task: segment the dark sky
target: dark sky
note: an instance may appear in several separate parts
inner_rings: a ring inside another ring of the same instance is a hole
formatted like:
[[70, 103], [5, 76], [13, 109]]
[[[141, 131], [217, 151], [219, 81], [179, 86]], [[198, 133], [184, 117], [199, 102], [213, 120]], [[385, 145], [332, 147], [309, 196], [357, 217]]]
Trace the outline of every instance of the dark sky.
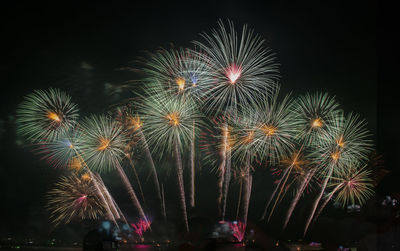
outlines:
[[[382, 76], [387, 69], [381, 69], [379, 53], [389, 53], [390, 42], [376, 38], [391, 35], [382, 27], [377, 34], [378, 16], [378, 6], [376, 2], [363, 1], [350, 5], [343, 1], [317, 1], [313, 3], [306, 1], [244, 1], [238, 2], [228, 1], [196, 2], [175, 4], [168, 1], [161, 3], [146, 1], [142, 3], [87, 3], [60, 1], [50, 3], [24, 2], [18, 1], [12, 5], [1, 7], [1, 40], [0, 81], [2, 85], [1, 95], [0, 140], [1, 167], [0, 189], [2, 198], [0, 220], [0, 236], [21, 231], [27, 232], [48, 229], [46, 216], [43, 212], [43, 195], [62, 171], [52, 169], [31, 152], [30, 148], [17, 145], [13, 120], [16, 107], [21, 101], [23, 96], [38, 88], [59, 87], [69, 92], [80, 106], [82, 114], [105, 112], [107, 107], [119, 100], [105, 94], [105, 83], [117, 84], [135, 78], [132, 74], [117, 69], [134, 65], [133, 60], [149, 51], [172, 44], [176, 46], [190, 46], [190, 41], [200, 38], [198, 34], [216, 26], [216, 20], [230, 18], [238, 27], [246, 23], [264, 38], [270, 48], [274, 51], [281, 66], [282, 84], [281, 92], [286, 93], [292, 91], [295, 96], [308, 91], [327, 91], [336, 97], [346, 112], [354, 111], [366, 118], [379, 151], [386, 154], [388, 168], [397, 174], [395, 162], [397, 147], [393, 142], [399, 139], [394, 124], [385, 122], [395, 116], [392, 101], [393, 94], [388, 93], [386, 76]], [[389, 192], [394, 190], [394, 176], [385, 181], [382, 191]]]

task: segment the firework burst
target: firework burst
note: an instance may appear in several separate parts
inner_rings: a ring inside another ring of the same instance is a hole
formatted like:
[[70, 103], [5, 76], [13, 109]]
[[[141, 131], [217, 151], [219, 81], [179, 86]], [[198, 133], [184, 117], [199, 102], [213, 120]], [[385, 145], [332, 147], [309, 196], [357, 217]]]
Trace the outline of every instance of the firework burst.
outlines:
[[350, 165], [350, 167], [345, 169], [345, 171], [338, 177], [332, 177], [330, 184], [329, 183], [328, 188], [334, 188], [338, 187], [336, 196], [335, 201], [344, 207], [350, 204], [354, 204], [363, 205], [374, 193], [373, 188], [372, 171], [367, 169], [366, 169], [365, 165], [363, 168], [358, 168]]
[[162, 48], [156, 52], [149, 55], [149, 59], [145, 62], [143, 70], [146, 74], [145, 82], [150, 86], [161, 87], [175, 94], [188, 95], [197, 100], [197, 101], [201, 101], [204, 94], [204, 87], [214, 80], [213, 79], [210, 73], [211, 71], [208, 63], [206, 63], [202, 54], [193, 50], [181, 48], [177, 50], [173, 49], [168, 50]]
[[159, 91], [155, 92], [151, 91], [147, 93], [148, 95], [143, 102], [138, 104], [139, 111], [144, 125], [142, 129], [153, 152], [157, 152], [161, 158], [162, 154], [168, 152], [172, 152], [175, 142], [180, 141], [180, 147], [188, 146], [191, 140], [194, 128], [193, 121], [201, 121], [201, 117], [195, 104], [192, 99], [186, 96], [175, 96], [158, 88]]
[[204, 85], [204, 95], [206, 98], [206, 111], [211, 114], [225, 114], [226, 108], [231, 107], [235, 110], [238, 110], [238, 105], [246, 106], [244, 105], [257, 103], [260, 99], [264, 98], [264, 94], [272, 94], [277, 85], [278, 75], [278, 66], [275, 62], [275, 58], [268, 48], [264, 48], [264, 40], [259, 36], [254, 34], [253, 30], [249, 30], [245, 24], [240, 35], [237, 33], [232, 22], [228, 21], [229, 28], [227, 30], [222, 21], [219, 21], [219, 29], [212, 30], [211, 34], [202, 33], [205, 42], [193, 42], [201, 48], [205, 53], [204, 57], [206, 62], [210, 62], [211, 72], [214, 81], [207, 81]]
[[138, 105], [145, 125], [143, 131], [148, 140], [149, 144], [153, 146], [153, 151], [159, 152], [160, 157], [165, 153], [169, 154], [172, 152], [176, 161], [177, 175], [181, 206], [184, 216], [186, 231], [189, 231], [186, 209], [186, 205], [183, 178], [183, 169], [181, 157], [181, 152], [184, 147], [189, 145], [191, 140], [194, 127], [193, 121], [199, 121], [200, 116], [193, 101], [187, 96], [177, 95], [173, 95], [160, 89], [156, 93], [152, 89], [148, 94], [143, 103]]
[[48, 192], [47, 196], [48, 200], [48, 204], [47, 207], [50, 213], [52, 222], [57, 225], [61, 223], [68, 223], [74, 219], [97, 219], [101, 217], [105, 214], [105, 206], [97, 195], [97, 191], [90, 178], [86, 180], [85, 175], [81, 177], [75, 174], [62, 177], [60, 181], [56, 183], [54, 188]]
[[25, 96], [24, 100], [17, 109], [17, 132], [32, 142], [37, 143], [49, 142], [59, 138], [75, 126], [78, 115], [78, 110], [76, 104], [72, 103], [70, 96], [60, 90], [52, 88], [48, 90], [37, 90], [30, 94]]
[[336, 101], [334, 97], [330, 97], [327, 93], [318, 93], [312, 94], [308, 93], [304, 95], [299, 97], [295, 100], [294, 107], [294, 112], [296, 115], [298, 135], [300, 141], [309, 146], [312, 145], [318, 145], [319, 142], [326, 133], [329, 128], [333, 125], [335, 121], [335, 117], [340, 115], [339, 105]]
[[90, 168], [101, 172], [112, 170], [116, 168], [115, 163], [119, 163], [122, 161], [124, 154], [124, 148], [126, 144], [126, 138], [120, 125], [110, 117], [105, 115], [92, 115], [84, 120], [82, 123], [83, 132], [81, 149], [82, 155], [85, 161]]
[[318, 146], [310, 156], [313, 158], [318, 169], [318, 174], [323, 177], [323, 181], [320, 192], [313, 206], [310, 214], [307, 220], [304, 232], [305, 235], [313, 218], [318, 205], [321, 199], [332, 174], [336, 175], [344, 172], [346, 167], [351, 164], [359, 164], [368, 160], [368, 155], [372, 149], [372, 144], [369, 138], [369, 131], [367, 130], [365, 120], [360, 120], [358, 115], [350, 114], [346, 118], [343, 116], [338, 116], [334, 118], [334, 126], [331, 126]]

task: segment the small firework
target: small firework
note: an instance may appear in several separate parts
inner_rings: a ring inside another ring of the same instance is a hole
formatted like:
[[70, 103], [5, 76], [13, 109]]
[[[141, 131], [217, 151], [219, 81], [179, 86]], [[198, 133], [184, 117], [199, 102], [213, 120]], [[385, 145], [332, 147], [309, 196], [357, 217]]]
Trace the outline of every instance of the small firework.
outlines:
[[82, 157], [90, 168], [101, 172], [115, 169], [116, 163], [120, 163], [124, 155], [124, 149], [126, 141], [123, 131], [119, 123], [118, 123], [110, 117], [105, 115], [93, 115], [83, 120], [82, 125], [83, 130], [82, 137], [82, 143], [81, 147]]
[[81, 139], [82, 135], [81, 130], [77, 129], [72, 129], [60, 138], [53, 141], [41, 144], [41, 148], [39, 153], [43, 154], [43, 158], [50, 162], [54, 167], [70, 168], [71, 169], [77, 171], [81, 170], [84, 166], [83, 161], [79, 154], [82, 143]]
[[76, 104], [72, 103], [70, 97], [66, 93], [56, 89], [51, 89], [47, 90], [37, 90], [25, 97], [23, 102], [19, 106], [17, 110], [17, 132], [24, 137], [34, 143], [38, 143], [49, 142], [58, 139], [75, 126], [78, 115], [78, 110]]
[[278, 73], [278, 66], [275, 62], [274, 56], [270, 51], [264, 47], [264, 41], [259, 35], [254, 35], [253, 31], [248, 29], [245, 24], [239, 37], [232, 22], [228, 21], [229, 26], [229, 30], [226, 29], [222, 21], [219, 21], [219, 29], [211, 31], [211, 35], [202, 33], [205, 43], [196, 41], [194, 43], [200, 47], [205, 53], [204, 57], [206, 62], [211, 62], [211, 74], [215, 81], [207, 81], [204, 86], [206, 101], [206, 108], [207, 112], [214, 115], [226, 113], [226, 109], [230, 107], [236, 111], [239, 105], [244, 106], [256, 103], [266, 95], [272, 94], [277, 86], [276, 82], [279, 78]]
[[236, 222], [228, 222], [230, 230], [231, 228], [232, 234], [236, 239], [237, 241], [241, 242], [243, 240], [245, 233], [246, 225], [240, 221], [238, 222], [234, 221]]
[[337, 192], [336, 196], [335, 201], [344, 207], [350, 204], [356, 204], [362, 206], [374, 193], [373, 188], [372, 171], [365, 168], [358, 168], [351, 165], [344, 169], [345, 171], [341, 172], [339, 177], [332, 177], [330, 184], [329, 183], [328, 188], [334, 187]]
[[97, 219], [102, 217], [105, 213], [105, 205], [101, 204], [101, 200], [97, 195], [97, 191], [92, 183], [91, 179], [86, 177], [85, 174], [81, 176], [74, 174], [62, 177], [60, 181], [56, 183], [54, 188], [48, 192], [47, 196], [48, 200], [47, 208], [48, 208], [52, 222], [57, 225], [61, 223], [68, 224], [71, 220], [78, 219], [82, 220], [85, 219]]
[[143, 237], [144, 232], [146, 232], [150, 227], [151, 223], [152, 222], [148, 220], [146, 221], [142, 219], [141, 219], [135, 224], [136, 223], [131, 223], [132, 228], [133, 228], [135, 233], [141, 238]]

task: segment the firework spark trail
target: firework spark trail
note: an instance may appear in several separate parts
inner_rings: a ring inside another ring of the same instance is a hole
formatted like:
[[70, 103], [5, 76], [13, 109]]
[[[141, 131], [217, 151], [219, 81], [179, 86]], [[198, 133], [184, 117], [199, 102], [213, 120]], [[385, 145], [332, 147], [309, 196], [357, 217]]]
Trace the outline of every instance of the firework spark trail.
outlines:
[[[282, 176], [281, 180], [283, 180], [285, 178], [285, 180], [281, 186], [280, 192], [279, 193], [272, 208], [267, 221], [269, 222], [270, 219], [276, 207], [280, 202], [283, 198], [287, 190], [282, 194], [283, 189], [284, 190], [286, 183], [292, 170], [295, 166], [300, 154], [303, 149], [304, 145], [304, 143], [303, 143], [300, 149], [296, 154], [291, 165], [288, 167], [289, 171]], [[279, 185], [281, 182], [280, 180]], [[289, 185], [290, 186], [293, 182]], [[285, 176], [285, 174], [286, 175], [286, 179]], [[280, 185], [276, 186], [279, 187], [279, 186]], [[281, 196], [282, 195], [282, 198]]]
[[241, 179], [240, 182], [240, 186], [238, 198], [237, 208], [236, 215], [236, 220], [238, 220], [239, 215], [239, 211], [241, 202], [242, 192], [243, 181]]
[[139, 214], [139, 216], [147, 222], [148, 222], [147, 217], [146, 217], [138, 199], [137, 198], [136, 194], [133, 189], [128, 179], [119, 162], [115, 162], [115, 167], [122, 180], [125, 187], [134, 206], [137, 210]]
[[164, 218], [166, 217], [165, 212], [165, 207], [164, 207], [161, 195], [159, 182], [156, 168], [147, 142], [146, 138], [141, 129], [139, 129], [139, 134], [143, 142], [144, 147], [147, 159], [149, 160], [151, 168], [153, 175], [153, 180], [155, 184], [156, 188], [157, 196], [161, 206], [161, 211]]
[[100, 186], [101, 189], [103, 194], [105, 194], [105, 199], [106, 197], [107, 204], [110, 208], [113, 214], [115, 219], [119, 219], [121, 218], [116, 208], [112, 198], [110, 194], [103, 181], [98, 173], [94, 173], [94, 178], [95, 176], [96, 180]]
[[225, 165], [226, 163], [225, 169], [225, 173], [223, 189], [222, 206], [222, 220], [224, 220], [226, 212], [226, 207], [228, 194], [231, 177], [231, 152], [229, 149], [226, 153], [226, 160]]
[[190, 207], [195, 207], [195, 121], [193, 121], [193, 130], [191, 143], [190, 162], [190, 186], [189, 193]]
[[267, 222], [269, 222], [272, 215], [274, 211], [276, 206], [277, 206], [279, 200], [281, 197], [283, 189], [284, 191], [285, 185], [286, 183], [294, 165], [292, 165], [289, 167], [289, 171], [288, 171], [285, 179], [277, 196], [277, 198], [276, 198], [270, 213], [268, 217]]
[[138, 185], [139, 191], [141, 195], [142, 199], [143, 202], [146, 207], [146, 203], [144, 195], [142, 188], [141, 183], [139, 178], [134, 164], [131, 157], [128, 155], [126, 155], [130, 165], [132, 167], [134, 174], [136, 182]]
[[333, 196], [342, 185], [343, 184], [338, 184], [330, 193], [329, 195], [321, 206], [317, 213], [316, 213], [314, 218], [313, 221], [316, 221], [319, 216], [328, 203], [332, 198]]
[[98, 192], [98, 196], [99, 196], [102, 202], [105, 206], [106, 207], [107, 215], [108, 219], [113, 221], [115, 225], [119, 228], [117, 223], [111, 210], [110, 206], [104, 196], [94, 175], [81, 155], [73, 145], [72, 148], [75, 152], [77, 156], [81, 159], [82, 164], [86, 167], [86, 169], [89, 174], [97, 192]]
[[118, 225], [110, 208], [110, 206], [107, 202], [107, 201], [102, 193], [98, 183], [94, 175], [90, 170], [91, 169], [87, 168], [89, 174], [97, 192], [103, 204], [104, 205], [105, 205], [107, 213], [107, 217], [110, 221], [111, 219], [117, 227], [119, 229]]
[[223, 192], [223, 188], [225, 173], [226, 157], [226, 153], [225, 146], [224, 146], [222, 151], [221, 152], [221, 156], [222, 160], [219, 166], [218, 171], [218, 179], [217, 183], [218, 189], [218, 195], [217, 200], [219, 215], [222, 215], [222, 202]]
[[165, 205], [164, 189], [163, 184], [161, 184], [161, 188], [162, 200], [162, 204], [164, 219], [165, 222], [167, 222], [166, 210]]
[[250, 161], [250, 157], [251, 156], [247, 155], [246, 160], [246, 172], [243, 187], [244, 185], [243, 193], [244, 199], [243, 197], [242, 212], [243, 212], [242, 219], [243, 224], [247, 225], [247, 220], [249, 204], [250, 200], [252, 185], [252, 176], [250, 172], [251, 165]]
[[183, 177], [183, 171], [182, 162], [180, 154], [178, 139], [176, 139], [174, 145], [174, 150], [176, 162], [177, 166], [176, 165], [177, 171], [178, 181], [180, 200], [184, 218], [185, 228], [188, 233], [189, 231], [188, 219], [187, 217], [186, 204], [184, 188]]
[[307, 231], [312, 219], [313, 218], [318, 205], [321, 199], [326, 187], [329, 180], [333, 172], [334, 166], [335, 165], [331, 165], [331, 166], [322, 186], [321, 190], [318, 196], [313, 205], [311, 213], [308, 218], [306, 224], [303, 235], [304, 237], [306, 233], [307, 233]]
[[299, 189], [296, 193], [295, 197], [291, 202], [290, 206], [286, 215], [285, 221], [283, 225], [283, 230], [285, 229], [288, 223], [297, 204], [307, 185], [314, 175], [316, 171], [316, 169], [315, 168], [308, 172], [308, 173], [301, 184]]
[[[268, 210], [268, 208], [269, 206], [272, 201], [272, 200], [275, 196], [275, 195], [279, 188], [283, 179], [280, 179], [280, 180], [278, 184], [270, 197], [265, 207], [263, 214], [261, 218], [261, 220], [265, 220], [264, 219]], [[289, 170], [289, 168], [285, 170], [282, 177], [286, 177], [285, 176]]]
[[125, 224], [129, 226], [129, 224], [120, 208], [119, 207], [118, 205], [112, 197], [112, 200], [119, 214], [121, 219], [125, 222]]
[[[229, 145], [228, 141], [229, 133], [228, 129], [228, 125], [225, 123], [222, 132], [223, 130], [222, 137], [222, 149], [220, 153], [222, 160], [218, 169], [219, 170], [218, 183], [218, 196], [217, 200], [220, 218], [221, 217], [223, 221], [223, 219], [225, 215], [226, 199], [224, 195], [224, 185], [226, 186], [226, 184], [225, 177], [229, 177], [231, 176], [226, 174], [227, 170], [227, 156], [229, 149], [228, 150]], [[227, 192], [227, 188], [226, 187], [226, 192]]]

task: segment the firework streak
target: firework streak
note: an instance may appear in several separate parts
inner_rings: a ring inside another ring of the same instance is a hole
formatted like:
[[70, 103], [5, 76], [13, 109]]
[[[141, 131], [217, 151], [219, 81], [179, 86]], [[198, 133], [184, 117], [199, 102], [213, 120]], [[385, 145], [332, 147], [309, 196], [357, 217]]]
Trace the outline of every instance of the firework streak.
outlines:
[[180, 201], [182, 209], [186, 231], [189, 232], [189, 228], [187, 215], [186, 206], [185, 196], [183, 180], [183, 171], [182, 162], [180, 154], [178, 139], [176, 139], [175, 142], [174, 147], [174, 151], [176, 162], [177, 174], [179, 190]]
[[139, 214], [139, 216], [147, 222], [148, 222], [143, 210], [131, 185], [125, 173], [119, 163], [120, 162], [116, 162], [115, 165], [116, 169], [122, 180], [125, 187], [134, 206], [137, 210]]
[[189, 193], [190, 207], [195, 207], [195, 121], [193, 121], [193, 130], [191, 143], [190, 156], [190, 180]]
[[310, 181], [314, 175], [316, 171], [316, 169], [314, 168], [310, 170], [304, 178], [299, 188], [296, 193], [295, 197], [291, 202], [290, 206], [286, 215], [285, 221], [283, 225], [283, 229], [285, 229], [288, 223], [297, 204], [305, 189]]

